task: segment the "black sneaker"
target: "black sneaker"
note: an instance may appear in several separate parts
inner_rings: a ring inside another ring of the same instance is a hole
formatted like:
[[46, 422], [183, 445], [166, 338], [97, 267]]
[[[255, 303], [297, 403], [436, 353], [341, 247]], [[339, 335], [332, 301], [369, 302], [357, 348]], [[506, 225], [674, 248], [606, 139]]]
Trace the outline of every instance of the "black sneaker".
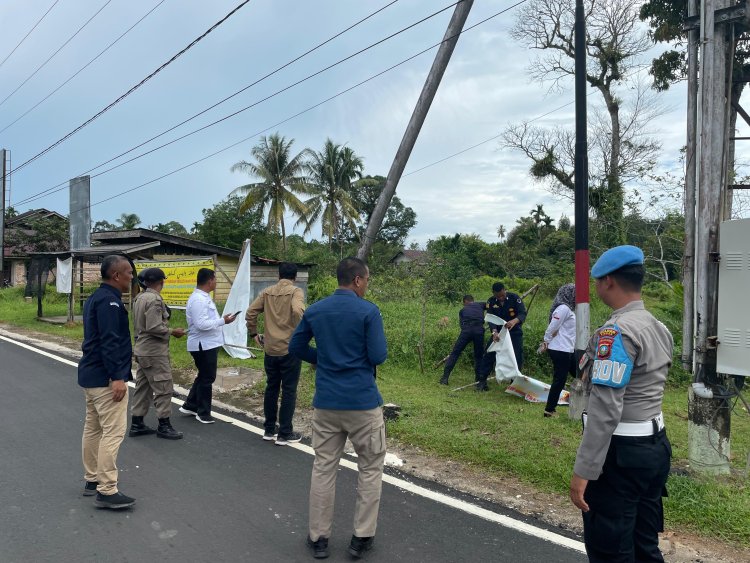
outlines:
[[374, 537], [358, 537], [353, 535], [349, 546], [348, 551], [351, 556], [355, 558], [361, 558], [364, 552], [368, 551], [373, 548]]
[[278, 435], [278, 431], [273, 431], [273, 432], [266, 430], [263, 435], [263, 440], [266, 441], [274, 441], [276, 440]]
[[328, 549], [328, 538], [321, 537], [317, 540], [314, 543], [308, 535], [307, 540], [307, 545], [312, 549], [313, 553], [313, 557], [317, 559], [321, 559], [328, 558], [329, 554]]
[[100, 493], [97, 493], [94, 505], [99, 508], [118, 509], [127, 508], [133, 506], [135, 503], [135, 499], [127, 496], [119, 492], [109, 495], [104, 495]]
[[210, 415], [200, 415], [196, 414], [195, 416], [196, 420], [204, 424], [211, 424], [215, 423], [215, 419]]
[[284, 435], [279, 434], [275, 441], [275, 445], [284, 446], [292, 443], [296, 443], [300, 442], [302, 437], [300, 433], [292, 432], [292, 433]]
[[85, 485], [83, 489], [83, 496], [93, 496], [97, 494], [97, 490], [98, 482], [92, 482], [86, 481]]

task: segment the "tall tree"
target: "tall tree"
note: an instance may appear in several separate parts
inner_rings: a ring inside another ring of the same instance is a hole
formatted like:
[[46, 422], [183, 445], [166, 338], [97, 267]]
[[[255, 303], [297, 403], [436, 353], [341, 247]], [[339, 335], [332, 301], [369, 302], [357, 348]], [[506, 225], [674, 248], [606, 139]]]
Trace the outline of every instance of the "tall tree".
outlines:
[[132, 230], [137, 228], [141, 223], [141, 219], [137, 214], [133, 213], [122, 213], [120, 217], [116, 221], [119, 225], [119, 230]]
[[253, 211], [240, 211], [243, 200], [240, 196], [230, 196], [210, 207], [202, 210], [203, 221], [194, 223], [191, 235], [197, 239], [208, 243], [239, 250], [246, 239], [252, 239], [252, 250], [253, 254], [267, 255], [277, 247], [277, 233], [269, 234], [263, 223], [263, 217], [257, 209]]
[[[403, 246], [410, 231], [416, 224], [416, 214], [412, 208], [404, 205], [398, 196], [394, 195], [377, 236], [377, 240], [396, 246]], [[368, 175], [353, 183], [353, 203], [359, 212], [360, 218], [358, 237], [361, 239], [372, 216], [380, 194], [385, 186], [386, 178], [382, 176], [372, 176]], [[353, 240], [357, 235], [349, 230], [347, 238]]]
[[97, 232], [110, 231], [117, 230], [117, 226], [114, 224], [106, 220], [100, 220], [95, 222], [92, 228], [92, 232]]
[[[598, 162], [591, 161], [599, 170], [592, 170], [591, 206], [597, 215], [606, 216], [612, 227], [604, 244], [618, 244], [623, 242], [624, 184], [628, 176], [636, 176], [644, 167], [653, 166], [660, 145], [646, 136], [648, 123], [660, 109], [646, 88], [632, 81], [631, 71], [635, 70], [651, 45], [647, 34], [639, 29], [639, 0], [586, 0], [587, 83], [600, 93], [605, 112], [593, 115], [592, 152], [596, 153]], [[562, 89], [574, 76], [574, 35], [575, 5], [567, 0], [533, 0], [520, 8], [511, 35], [520, 43], [544, 52], [531, 64], [530, 73], [535, 80], [551, 83], [551, 89]], [[573, 193], [573, 133], [564, 129], [544, 130], [524, 123], [509, 127], [504, 134], [504, 145], [523, 151], [532, 161], [531, 174], [537, 179], [550, 181], [565, 192]], [[623, 86], [634, 88], [629, 109], [623, 109]]]
[[160, 232], [167, 234], [179, 236], [188, 236], [188, 232], [186, 228], [180, 223], [176, 221], [170, 221], [166, 223], [158, 223], [150, 227], [150, 229], [155, 231]]
[[305, 206], [297, 195], [306, 193], [304, 173], [306, 150], [291, 157], [291, 148], [295, 139], [287, 139], [275, 133], [267, 137], [263, 136], [258, 144], [250, 150], [255, 162], [239, 161], [230, 168], [232, 172], [244, 172], [261, 179], [261, 182], [243, 185], [233, 190], [231, 194], [245, 196], [239, 211], [258, 210], [262, 217], [268, 209], [266, 225], [269, 232], [274, 233], [281, 231], [283, 253], [286, 254], [286, 230], [284, 216], [288, 210], [296, 216], [303, 216], [306, 210]]
[[356, 155], [351, 148], [334, 143], [331, 139], [327, 139], [321, 152], [309, 151], [310, 160], [307, 165], [309, 184], [308, 191], [311, 196], [305, 203], [306, 212], [297, 224], [305, 224], [305, 233], [309, 233], [316, 222], [320, 221], [322, 234], [328, 238], [329, 247], [332, 247], [334, 239], [343, 244], [343, 230], [345, 225], [356, 233], [356, 223], [359, 217], [359, 213], [352, 196], [352, 182], [361, 177], [364, 166], [362, 158]]

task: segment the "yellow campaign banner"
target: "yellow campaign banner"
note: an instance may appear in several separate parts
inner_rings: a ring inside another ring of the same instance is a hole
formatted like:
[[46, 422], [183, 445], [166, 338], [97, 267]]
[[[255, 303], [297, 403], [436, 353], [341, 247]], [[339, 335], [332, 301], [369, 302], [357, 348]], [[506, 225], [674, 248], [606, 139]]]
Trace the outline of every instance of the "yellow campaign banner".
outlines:
[[212, 258], [203, 258], [195, 260], [174, 260], [148, 261], [138, 260], [134, 262], [138, 274], [147, 268], [159, 268], [163, 270], [166, 276], [164, 287], [161, 292], [161, 296], [166, 304], [170, 306], [185, 307], [189, 298], [196, 286], [197, 274], [199, 269], [204, 268], [214, 269], [214, 263]]

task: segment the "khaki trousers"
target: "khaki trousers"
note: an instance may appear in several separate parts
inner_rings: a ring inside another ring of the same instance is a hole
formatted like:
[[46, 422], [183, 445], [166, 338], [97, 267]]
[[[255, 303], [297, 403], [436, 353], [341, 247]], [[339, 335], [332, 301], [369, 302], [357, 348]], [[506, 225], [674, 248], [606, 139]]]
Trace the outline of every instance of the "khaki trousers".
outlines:
[[171, 414], [171, 400], [173, 392], [173, 382], [170, 364], [168, 356], [136, 356], [138, 368], [136, 374], [136, 381], [131, 412], [133, 416], [145, 416], [148, 412], [150, 406], [153, 401], [158, 418], [169, 418]]
[[357, 494], [354, 515], [354, 535], [361, 537], [370, 537], [375, 535], [382, 485], [383, 466], [386, 452], [385, 429], [382, 407], [369, 410], [337, 410], [315, 409], [312, 424], [312, 444], [315, 451], [315, 458], [312, 471], [309, 506], [309, 536], [312, 541], [316, 541], [321, 537], [330, 538], [333, 518], [335, 495], [335, 484], [339, 463], [348, 436], [357, 454], [358, 473]]
[[107, 495], [117, 493], [118, 470], [116, 464], [117, 455], [126, 431], [127, 417], [128, 392], [119, 403], [112, 400], [111, 383], [109, 387], [95, 388], [84, 388], [86, 403], [86, 414], [82, 442], [82, 454], [85, 480], [91, 482], [98, 482], [97, 492]]

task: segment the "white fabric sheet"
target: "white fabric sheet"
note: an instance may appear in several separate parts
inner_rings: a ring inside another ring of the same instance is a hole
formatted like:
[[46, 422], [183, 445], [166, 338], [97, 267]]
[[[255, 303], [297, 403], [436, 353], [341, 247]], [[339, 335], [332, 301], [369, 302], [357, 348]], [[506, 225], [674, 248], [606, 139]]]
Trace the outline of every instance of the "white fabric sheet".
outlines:
[[56, 272], [56, 288], [58, 293], [70, 294], [72, 289], [72, 257], [65, 260], [61, 260], [57, 257]]
[[237, 273], [223, 311], [223, 315], [228, 314], [240, 313], [235, 321], [223, 326], [224, 342], [224, 349], [232, 358], [247, 359], [256, 357], [248, 350], [243, 348], [248, 346], [247, 339], [247, 329], [245, 321], [245, 313], [249, 307], [251, 299], [251, 255], [249, 243], [238, 267]]

